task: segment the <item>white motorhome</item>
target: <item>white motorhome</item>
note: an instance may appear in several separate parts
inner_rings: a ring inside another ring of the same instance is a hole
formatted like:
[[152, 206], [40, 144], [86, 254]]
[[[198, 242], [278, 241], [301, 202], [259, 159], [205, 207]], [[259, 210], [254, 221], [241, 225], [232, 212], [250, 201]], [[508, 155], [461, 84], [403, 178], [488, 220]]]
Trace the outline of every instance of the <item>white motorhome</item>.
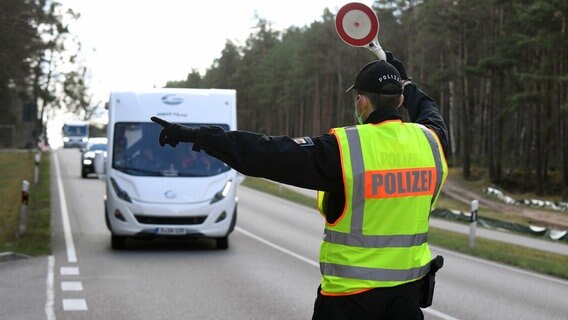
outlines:
[[68, 120], [64, 122], [62, 129], [62, 134], [63, 144], [64, 148], [75, 147], [84, 148], [89, 138], [89, 122], [85, 121], [75, 120]]
[[180, 123], [188, 126], [217, 125], [227, 130], [236, 130], [236, 91], [227, 89], [154, 89], [142, 92], [112, 92], [107, 105], [109, 117], [108, 130], [108, 154], [104, 163], [106, 185], [105, 216], [107, 226], [111, 233], [111, 246], [115, 249], [125, 248], [127, 238], [142, 238], [169, 237], [178, 238], [197, 237], [214, 238], [218, 249], [228, 248], [229, 235], [236, 225], [238, 173], [224, 163], [204, 153], [192, 151], [192, 143], [182, 143], [173, 148], [168, 145], [161, 147], [158, 141], [161, 126], [149, 120], [153, 115], [173, 123]]

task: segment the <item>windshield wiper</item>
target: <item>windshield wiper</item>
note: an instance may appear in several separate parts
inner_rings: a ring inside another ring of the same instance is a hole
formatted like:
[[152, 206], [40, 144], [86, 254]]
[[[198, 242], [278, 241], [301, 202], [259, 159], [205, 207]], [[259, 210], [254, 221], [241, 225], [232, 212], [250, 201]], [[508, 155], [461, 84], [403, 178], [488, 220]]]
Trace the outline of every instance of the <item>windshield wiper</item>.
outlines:
[[115, 169], [128, 174], [132, 174], [148, 176], [162, 176], [162, 171], [151, 170], [147, 169], [138, 168], [126, 167], [116, 167]]
[[202, 173], [194, 173], [184, 172], [180, 172], [179, 171], [178, 176], [187, 177], [207, 177], [211, 176], [210, 174]]

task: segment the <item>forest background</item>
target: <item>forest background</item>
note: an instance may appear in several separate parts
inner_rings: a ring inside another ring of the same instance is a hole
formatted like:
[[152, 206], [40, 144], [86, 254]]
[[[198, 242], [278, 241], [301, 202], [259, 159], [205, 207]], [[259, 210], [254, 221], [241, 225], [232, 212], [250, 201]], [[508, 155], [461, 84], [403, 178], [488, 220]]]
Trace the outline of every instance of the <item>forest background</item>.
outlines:
[[[408, 73], [421, 89], [436, 100], [447, 124], [450, 136], [449, 161], [451, 166], [460, 168], [464, 178], [471, 179], [486, 172], [491, 182], [513, 192], [533, 192], [538, 195], [558, 194], [568, 199], [568, 110], [566, 85], [568, 78], [566, 20], [568, 2], [557, 0], [526, 1], [514, 0], [468, 0], [388, 1], [375, 1], [373, 7], [380, 20], [379, 38], [381, 45], [405, 63]], [[335, 16], [327, 10], [321, 22], [315, 22], [306, 28], [291, 28], [282, 32], [272, 31], [268, 23], [260, 18], [256, 34], [251, 34], [245, 46], [236, 46], [228, 41], [222, 53], [203, 77], [195, 69], [182, 81], [170, 81], [168, 87], [237, 88], [239, 128], [274, 135], [304, 136], [323, 134], [331, 127], [353, 124], [353, 97], [344, 93], [362, 66], [375, 58], [369, 49], [349, 47], [341, 41], [335, 32]]]
[[[419, 87], [436, 101], [449, 129], [450, 141], [448, 160], [451, 167], [458, 168], [465, 180], [486, 176], [493, 184], [511, 192], [526, 192], [568, 200], [568, 38], [566, 32], [568, 2], [563, 0], [378, 0], [372, 5], [380, 20], [379, 39], [383, 47], [405, 63], [408, 73]], [[256, 27], [243, 46], [228, 40], [220, 55], [203, 74], [190, 69], [186, 79], [168, 81], [166, 87], [228, 88], [237, 90], [239, 129], [260, 132], [269, 135], [308, 136], [325, 134], [330, 128], [353, 124], [353, 97], [344, 93], [362, 66], [375, 58], [368, 49], [348, 47], [336, 34], [333, 13], [325, 9], [322, 18], [305, 27], [291, 27], [282, 31], [273, 30], [269, 22], [259, 16]], [[53, 108], [65, 108], [88, 119], [95, 109], [85, 81], [86, 68], [78, 63], [64, 72], [56, 72], [58, 65], [76, 62], [81, 43], [69, 33], [66, 23], [79, 16], [71, 11], [63, 13], [57, 10], [57, 1], [6, 0], [0, 2], [0, 43], [9, 44], [0, 46], [0, 100], [20, 99], [37, 105], [37, 132], [45, 131], [44, 114]], [[2, 109], [14, 104], [3, 103]]]

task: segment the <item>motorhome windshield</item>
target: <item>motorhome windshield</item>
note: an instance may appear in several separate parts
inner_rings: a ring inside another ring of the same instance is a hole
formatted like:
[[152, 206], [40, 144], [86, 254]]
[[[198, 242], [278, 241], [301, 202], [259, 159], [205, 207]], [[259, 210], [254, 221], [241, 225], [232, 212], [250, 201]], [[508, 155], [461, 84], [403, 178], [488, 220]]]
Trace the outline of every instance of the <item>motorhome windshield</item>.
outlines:
[[63, 128], [63, 132], [64, 136], [79, 136], [79, 137], [88, 135], [87, 134], [87, 125], [64, 125]]
[[[192, 150], [193, 143], [181, 143], [176, 148], [166, 147], [161, 147], [158, 142], [159, 134], [161, 127], [153, 123], [116, 123], [114, 129], [114, 135], [112, 157], [112, 168], [131, 175], [142, 176], [192, 177], [204, 177], [216, 175], [229, 170], [229, 166], [203, 152], [196, 152]], [[218, 125], [226, 131], [230, 128], [226, 125]], [[198, 124], [184, 124], [188, 126], [198, 126]]]

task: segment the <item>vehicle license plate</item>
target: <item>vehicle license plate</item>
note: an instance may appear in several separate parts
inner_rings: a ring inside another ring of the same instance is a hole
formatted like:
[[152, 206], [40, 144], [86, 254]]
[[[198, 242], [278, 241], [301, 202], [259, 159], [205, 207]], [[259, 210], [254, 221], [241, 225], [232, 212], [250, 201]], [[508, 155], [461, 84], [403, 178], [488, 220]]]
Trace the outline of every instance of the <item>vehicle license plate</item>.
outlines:
[[156, 233], [162, 235], [184, 235], [186, 234], [186, 230], [187, 229], [181, 228], [161, 227], [160, 228], [156, 228]]

